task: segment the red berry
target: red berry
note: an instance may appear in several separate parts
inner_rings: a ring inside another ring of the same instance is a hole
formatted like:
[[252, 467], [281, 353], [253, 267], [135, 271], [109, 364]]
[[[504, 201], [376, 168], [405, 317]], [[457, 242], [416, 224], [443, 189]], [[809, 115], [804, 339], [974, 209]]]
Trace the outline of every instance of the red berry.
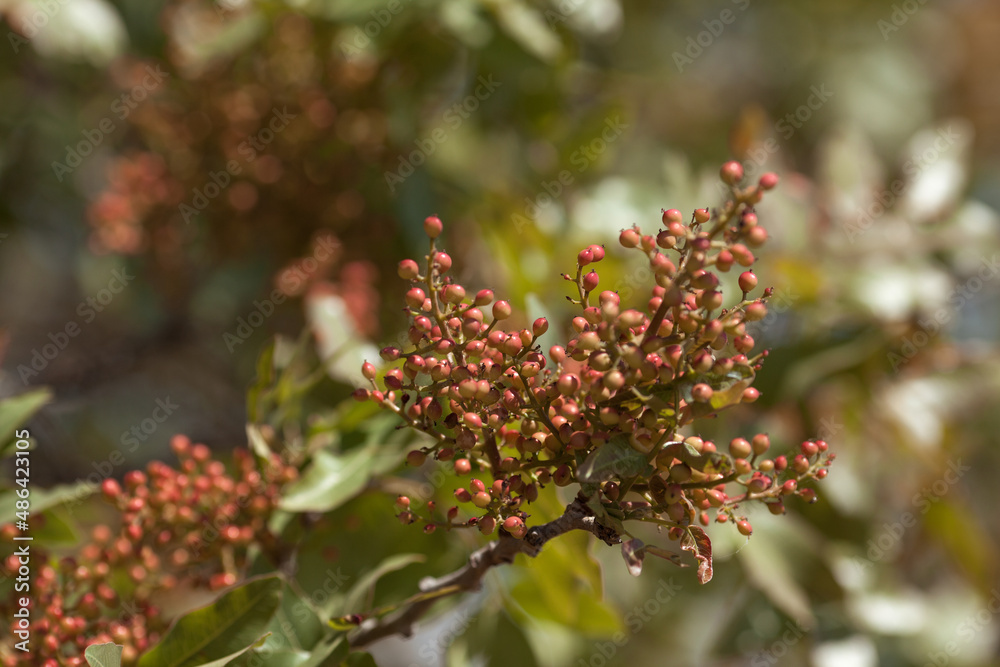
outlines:
[[756, 275], [751, 271], [745, 271], [740, 275], [738, 280], [740, 288], [744, 293], [752, 291], [757, 285], [758, 281]]
[[583, 250], [578, 253], [577, 262], [580, 267], [585, 266], [593, 261], [593, 252], [588, 248]]
[[469, 474], [471, 471], [471, 462], [467, 458], [455, 459], [453, 466], [456, 474], [461, 475]]
[[684, 217], [680, 211], [676, 209], [663, 210], [662, 218], [662, 222], [666, 225], [673, 222], [683, 223]]
[[477, 525], [481, 533], [485, 535], [491, 534], [494, 530], [496, 526], [496, 519], [491, 516], [485, 516], [478, 520]]
[[743, 438], [735, 438], [730, 442], [729, 447], [730, 452], [734, 458], [741, 459], [745, 459], [751, 454], [752, 448], [751, 443]]
[[441, 273], [447, 272], [452, 267], [452, 259], [446, 252], [436, 252], [433, 257], [433, 262]]
[[115, 501], [121, 494], [122, 489], [117, 481], [109, 478], [104, 480], [102, 483], [102, 493], [105, 498], [110, 501]]
[[518, 539], [523, 538], [527, 531], [527, 529], [523, 522], [523, 520], [518, 517], [512, 516], [506, 519], [503, 525], [504, 529], [514, 537]]
[[427, 454], [419, 450], [413, 450], [408, 453], [407, 458], [407, 463], [412, 466], [417, 467], [422, 465], [426, 460]]
[[733, 161], [728, 161], [720, 168], [720, 177], [727, 185], [735, 185], [743, 179], [744, 173], [743, 167], [739, 162]]
[[583, 276], [583, 285], [585, 290], [589, 292], [594, 290], [598, 286], [599, 280], [599, 275], [595, 271], [591, 271]]
[[487, 289], [482, 289], [476, 295], [474, 301], [475, 306], [482, 306], [487, 305], [493, 301], [494, 295], [494, 291]]
[[404, 259], [399, 263], [397, 271], [399, 277], [405, 280], [414, 280], [418, 278], [419, 274], [419, 267], [415, 261], [411, 259]]
[[443, 222], [436, 216], [430, 216], [424, 220], [423, 224], [425, 232], [429, 238], [434, 239], [441, 235], [443, 228]]
[[701, 224], [707, 222], [710, 218], [710, 212], [708, 208], [703, 208], [694, 210], [694, 218], [696, 223]]
[[703, 403], [710, 401], [714, 393], [712, 387], [705, 383], [697, 383], [691, 390], [692, 399], [696, 402]]
[[752, 387], [748, 387], [743, 391], [742, 398], [742, 402], [748, 403], [752, 403], [759, 399], [760, 393], [757, 389]]
[[504, 320], [511, 316], [512, 312], [512, 309], [510, 305], [507, 301], [497, 301], [492, 308], [492, 315], [495, 320]]
[[537, 337], [543, 335], [548, 329], [548, 323], [547, 319], [543, 318], [539, 318], [534, 321], [532, 327], [532, 331], [533, 335]]
[[737, 527], [740, 533], [745, 536], [749, 537], [752, 533], [752, 527], [750, 523], [746, 520], [742, 520], [737, 522]]
[[760, 188], [764, 190], [771, 190], [778, 184], [779, 178], [774, 172], [767, 172], [760, 177], [759, 182]]
[[622, 246], [628, 248], [634, 248], [639, 245], [641, 238], [637, 230], [633, 229], [625, 229], [620, 233], [619, 241]]
[[605, 256], [605, 250], [603, 246], [599, 245], [592, 245], [587, 249], [592, 253], [593, 262], [598, 262], [602, 260]]
[[805, 441], [801, 443], [800, 448], [803, 455], [809, 458], [813, 457], [818, 453], [819, 449], [817, 443], [812, 441]]
[[753, 247], [758, 247], [764, 244], [768, 238], [768, 234], [765, 228], [757, 225], [748, 231], [745, 236], [748, 244]]

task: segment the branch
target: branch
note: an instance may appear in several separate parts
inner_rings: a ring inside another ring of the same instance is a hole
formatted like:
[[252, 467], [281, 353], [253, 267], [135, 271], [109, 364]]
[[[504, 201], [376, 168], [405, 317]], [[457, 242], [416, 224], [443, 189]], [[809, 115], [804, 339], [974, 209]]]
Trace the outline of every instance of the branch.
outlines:
[[[536, 557], [546, 542], [573, 530], [582, 530], [592, 533], [609, 545], [620, 544], [621, 538], [614, 530], [599, 524], [583, 498], [577, 497], [566, 509], [563, 515], [551, 522], [530, 528], [523, 539], [516, 539], [501, 529], [499, 539], [491, 542], [471, 554], [465, 566], [447, 575], [437, 578], [427, 577], [419, 583], [421, 598], [407, 606], [380, 619], [367, 619], [349, 642], [352, 649], [362, 648], [380, 639], [397, 634], [409, 638], [413, 633], [413, 625], [441, 598], [459, 593], [479, 590], [483, 578], [491, 567], [512, 563], [517, 554], [522, 553], [530, 557]], [[437, 591], [442, 595], [433, 595]]]

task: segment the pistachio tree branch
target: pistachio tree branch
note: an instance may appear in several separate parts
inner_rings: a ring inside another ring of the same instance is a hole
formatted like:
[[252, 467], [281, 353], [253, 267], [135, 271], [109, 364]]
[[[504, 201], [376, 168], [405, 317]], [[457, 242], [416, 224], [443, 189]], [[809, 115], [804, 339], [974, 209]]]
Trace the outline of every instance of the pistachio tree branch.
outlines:
[[[534, 558], [548, 541], [574, 530], [582, 530], [592, 533], [609, 545], [620, 544], [621, 538], [614, 530], [599, 524], [583, 498], [579, 497], [568, 505], [563, 515], [553, 521], [530, 528], [523, 539], [516, 539], [501, 529], [499, 539], [491, 542], [471, 554], [466, 565], [453, 572], [438, 578], [428, 577], [419, 583], [420, 593], [426, 595], [409, 605], [382, 618], [366, 620], [349, 640], [353, 649], [363, 648], [380, 639], [394, 635], [411, 636], [416, 622], [428, 612], [438, 599], [459, 593], [478, 591], [483, 578], [492, 567], [512, 563], [518, 553]], [[432, 595], [440, 591], [442, 595]]]

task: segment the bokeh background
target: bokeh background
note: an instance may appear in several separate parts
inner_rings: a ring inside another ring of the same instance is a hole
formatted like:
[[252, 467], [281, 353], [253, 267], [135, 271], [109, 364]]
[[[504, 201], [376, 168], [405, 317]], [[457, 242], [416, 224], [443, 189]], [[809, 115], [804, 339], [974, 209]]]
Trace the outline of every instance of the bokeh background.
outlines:
[[[126, 470], [169, 455], [169, 437], [180, 431], [221, 451], [246, 444], [247, 399], [258, 356], [272, 338], [305, 342], [329, 372], [303, 396], [292, 396], [279, 424], [301, 424], [350, 395], [360, 358], [399, 338], [404, 326], [396, 262], [424, 251], [420, 221], [433, 212], [446, 222], [445, 240], [463, 285], [492, 288], [532, 316], [566, 317], [562, 273], [587, 243], [608, 244], [601, 284], [641, 300], [634, 269], [615, 241], [623, 226], [657, 227], [661, 208], [689, 209], [719, 203], [718, 165], [740, 159], [751, 177], [774, 170], [783, 180], [757, 211], [772, 240], [759, 255], [757, 274], [776, 290], [773, 312], [753, 333], [772, 353], [757, 382], [763, 398], [750, 409], [736, 408], [701, 432], [719, 441], [764, 430], [784, 445], [823, 436], [839, 456], [814, 506], [793, 505], [785, 518], [755, 512], [750, 543], [717, 529], [715, 581], [699, 587], [690, 571], [650, 563], [639, 579], [629, 577], [615, 548], [587, 547], [602, 568], [575, 568], [573, 546], [493, 575], [485, 592], [444, 613], [426, 634], [375, 649], [381, 664], [612, 665], [1000, 665], [999, 486], [1000, 374], [1000, 4], [989, 0], [621, 2], [617, 0], [156, 0], [3, 0], [0, 8], [0, 308], [3, 397], [49, 386], [55, 397], [29, 424], [37, 442], [33, 483], [42, 487]], [[476, 544], [427, 538], [394, 522], [388, 494], [373, 488], [324, 518], [324, 555], [352, 577], [395, 551], [425, 552], [421, 573], [441, 575]], [[399, 595], [417, 580], [396, 573]]]

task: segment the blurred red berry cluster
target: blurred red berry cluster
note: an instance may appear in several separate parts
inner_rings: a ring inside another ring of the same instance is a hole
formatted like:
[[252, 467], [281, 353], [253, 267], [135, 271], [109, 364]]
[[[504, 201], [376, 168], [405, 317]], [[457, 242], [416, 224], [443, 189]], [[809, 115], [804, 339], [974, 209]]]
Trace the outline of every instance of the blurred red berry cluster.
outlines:
[[[251, 549], [272, 549], [275, 541], [265, 526], [278, 501], [281, 486], [297, 477], [297, 469], [275, 458], [263, 465], [246, 450], [236, 450], [232, 469], [213, 457], [207, 446], [193, 443], [185, 436], [175, 436], [171, 444], [179, 462], [177, 469], [160, 462], [151, 462], [145, 471], [130, 471], [121, 482], [107, 478], [101, 485], [102, 496], [115, 508], [114, 520], [93, 528], [90, 542], [69, 557], [33, 547], [30, 558], [38, 573], [31, 585], [31, 635], [37, 643], [28, 654], [13, 649], [13, 641], [4, 641], [0, 649], [2, 665], [87, 665], [82, 653], [89, 644], [113, 642], [124, 646], [122, 665], [133, 665], [143, 652], [156, 643], [167, 624], [157, 604], [158, 596], [175, 588], [216, 590], [236, 583], [245, 574]], [[13, 597], [0, 600], [0, 613], [13, 619]], [[21, 562], [13, 554], [3, 564], [9, 575], [17, 573]], [[9, 523], [0, 530], [7, 538], [17, 531]]]

